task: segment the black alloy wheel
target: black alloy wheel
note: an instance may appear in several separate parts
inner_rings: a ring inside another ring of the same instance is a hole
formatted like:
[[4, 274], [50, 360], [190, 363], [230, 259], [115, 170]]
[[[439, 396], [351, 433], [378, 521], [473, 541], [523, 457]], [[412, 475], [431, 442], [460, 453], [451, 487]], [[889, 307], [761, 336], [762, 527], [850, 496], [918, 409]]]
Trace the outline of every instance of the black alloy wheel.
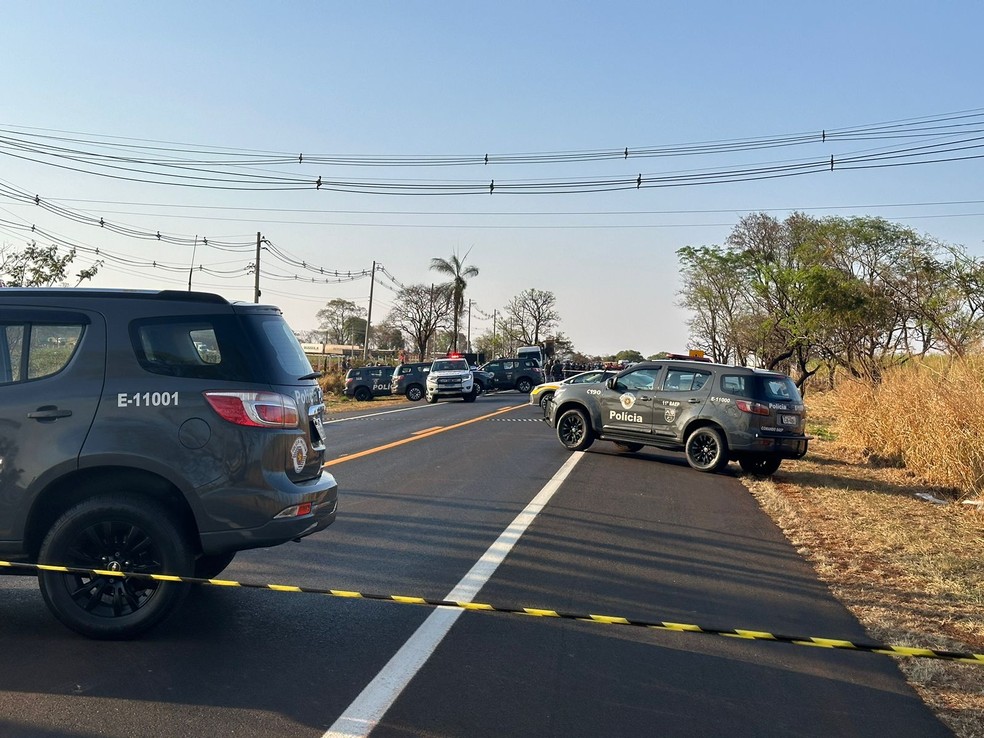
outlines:
[[759, 476], [769, 476], [775, 473], [780, 466], [782, 460], [780, 456], [769, 454], [750, 456], [742, 457], [739, 461], [739, 465], [745, 472]]
[[[91, 570], [189, 576], [194, 572], [194, 558], [183, 531], [167, 508], [155, 501], [130, 495], [106, 495], [86, 500], [65, 512], [54, 524], [45, 538], [39, 554], [41, 563]], [[143, 578], [120, 577], [107, 574], [40, 571], [39, 582], [44, 599], [57, 618], [68, 627], [86, 636], [101, 639], [119, 639], [135, 637], [156, 625], [177, 606], [187, 593], [188, 585]]]
[[685, 446], [685, 454], [688, 464], [694, 469], [704, 472], [716, 472], [725, 466], [728, 460], [726, 444], [717, 430], [709, 426], [704, 426], [695, 430], [687, 439]]
[[561, 443], [568, 449], [572, 451], [578, 451], [585, 450], [593, 443], [594, 439], [589, 420], [583, 411], [579, 409], [571, 409], [564, 412], [557, 421], [557, 436]]
[[405, 394], [409, 401], [416, 402], [423, 398], [424, 392], [423, 388], [419, 385], [414, 384], [408, 387]]

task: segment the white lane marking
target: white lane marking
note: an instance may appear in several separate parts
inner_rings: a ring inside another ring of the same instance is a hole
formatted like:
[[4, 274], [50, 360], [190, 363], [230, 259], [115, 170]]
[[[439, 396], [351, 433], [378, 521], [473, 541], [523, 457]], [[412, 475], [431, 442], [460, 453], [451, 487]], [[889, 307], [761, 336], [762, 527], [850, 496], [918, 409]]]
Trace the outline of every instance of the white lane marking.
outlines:
[[323, 421], [324, 425], [374, 417], [389, 414], [407, 411], [438, 407], [436, 404], [426, 404], [392, 410], [369, 413], [362, 415]]
[[[328, 730], [322, 738], [367, 738], [410, 681], [426, 662], [464, 610], [456, 608], [438, 607], [434, 611]], [[550, 500], [582, 457], [584, 452], [575, 452], [497, 539], [449, 594], [442, 599], [469, 603], [479, 592], [537, 516]]]

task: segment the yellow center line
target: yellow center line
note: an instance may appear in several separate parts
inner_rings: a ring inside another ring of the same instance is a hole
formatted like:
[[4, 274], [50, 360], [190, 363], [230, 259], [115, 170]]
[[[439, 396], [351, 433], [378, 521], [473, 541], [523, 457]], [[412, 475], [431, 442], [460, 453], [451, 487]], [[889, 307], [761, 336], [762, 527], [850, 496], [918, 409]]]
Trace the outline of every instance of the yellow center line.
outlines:
[[510, 411], [529, 406], [527, 402], [519, 405], [507, 407], [488, 414], [448, 426], [439, 426], [432, 429], [421, 431], [410, 437], [359, 452], [353, 453], [324, 463], [322, 468], [333, 466], [338, 464], [410, 443], [415, 441], [482, 421]]
[[442, 429], [445, 426], [435, 426], [430, 428], [416, 431], [410, 435], [418, 435], [423, 434]]

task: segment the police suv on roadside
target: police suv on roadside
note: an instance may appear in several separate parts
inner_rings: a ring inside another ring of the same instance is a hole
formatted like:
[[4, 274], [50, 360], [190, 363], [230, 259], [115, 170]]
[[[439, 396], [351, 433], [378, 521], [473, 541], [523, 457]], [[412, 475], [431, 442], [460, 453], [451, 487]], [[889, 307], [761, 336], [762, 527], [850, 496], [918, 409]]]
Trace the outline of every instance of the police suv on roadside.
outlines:
[[322, 467], [326, 457], [322, 390], [301, 347], [277, 307], [229, 302], [217, 295], [196, 292], [0, 288], [0, 560], [77, 567], [79, 572], [40, 571], [39, 582], [44, 601], [62, 623], [84, 635], [101, 639], [134, 637], [157, 624], [178, 605], [190, 585], [147, 578], [118, 578], [98, 571], [214, 577], [230, 563], [237, 551], [292, 541], [327, 527], [336, 516], [337, 484]]
[[559, 386], [547, 408], [547, 421], [556, 431], [559, 442], [572, 451], [587, 449], [595, 440], [612, 441], [621, 451], [635, 452], [647, 445], [684, 452], [690, 467], [707, 472], [718, 471], [733, 459], [746, 471], [764, 476], [776, 472], [784, 458], [800, 458], [806, 453], [809, 438], [805, 434], [806, 409], [796, 386], [788, 376], [777, 372], [694, 361], [670, 360], [637, 363], [601, 384], [566, 384]]

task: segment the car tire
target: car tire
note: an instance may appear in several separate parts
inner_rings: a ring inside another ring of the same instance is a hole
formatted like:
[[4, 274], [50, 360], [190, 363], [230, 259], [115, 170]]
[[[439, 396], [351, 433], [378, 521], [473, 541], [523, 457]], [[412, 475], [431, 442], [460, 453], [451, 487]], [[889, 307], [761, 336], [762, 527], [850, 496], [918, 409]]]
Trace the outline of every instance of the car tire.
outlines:
[[[170, 510], [157, 501], [125, 494], [113, 494], [88, 499], [67, 510], [55, 522], [44, 538], [39, 557], [41, 563], [82, 568], [189, 576], [195, 569], [194, 555], [184, 530]], [[188, 593], [189, 584], [146, 579], [41, 571], [38, 576], [41, 593], [50, 610], [67, 627], [87, 637], [104, 640], [133, 638], [154, 627], [176, 608]]]
[[358, 401], [363, 402], [368, 401], [372, 399], [372, 392], [366, 387], [358, 387], [354, 392], [354, 398]]
[[424, 389], [419, 385], [415, 385], [408, 387], [405, 393], [406, 398], [410, 401], [415, 402], [419, 401], [424, 395]]
[[759, 455], [745, 456], [739, 459], [739, 465], [745, 472], [759, 476], [770, 476], [778, 470], [781, 464], [782, 458], [776, 455], [769, 454]]
[[640, 450], [644, 447], [644, 444], [629, 442], [614, 442], [614, 444], [620, 451], [627, 452], [636, 452]]
[[516, 384], [516, 388], [520, 393], [527, 394], [531, 391], [534, 385], [530, 379], [526, 377], [523, 377], [518, 380]]
[[216, 577], [230, 565], [235, 556], [236, 551], [221, 554], [207, 555], [202, 555], [196, 560], [194, 574], [195, 578], [207, 579], [211, 579]]
[[436, 402], [436, 396], [430, 395], [425, 394], [425, 399], [428, 404], [432, 404]]
[[685, 445], [685, 454], [688, 464], [694, 469], [704, 472], [716, 472], [723, 468], [728, 462], [727, 446], [719, 431], [709, 426], [702, 426], [693, 431], [687, 438]]
[[564, 412], [557, 420], [557, 436], [561, 443], [570, 451], [582, 451], [591, 446], [594, 440], [594, 434], [587, 415], [583, 410], [575, 408]]
[[553, 392], [544, 392], [541, 396], [538, 403], [541, 408], [545, 411], [554, 394]]
[[470, 403], [475, 401], [478, 395], [474, 388], [472, 392], [463, 394], [462, 396], [463, 402]]

